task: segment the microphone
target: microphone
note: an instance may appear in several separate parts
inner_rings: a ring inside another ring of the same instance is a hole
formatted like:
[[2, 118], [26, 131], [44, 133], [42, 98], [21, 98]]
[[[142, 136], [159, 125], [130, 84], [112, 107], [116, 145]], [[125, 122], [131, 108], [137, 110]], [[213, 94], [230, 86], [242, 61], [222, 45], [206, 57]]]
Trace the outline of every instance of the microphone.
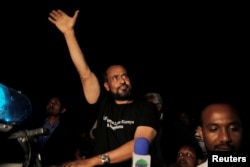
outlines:
[[49, 134], [49, 130], [46, 128], [36, 128], [38, 129], [28, 130], [22, 130], [14, 133], [9, 136], [9, 139], [14, 139], [24, 137], [30, 137], [38, 135], [47, 135]]
[[150, 167], [151, 165], [151, 157], [149, 153], [149, 148], [150, 144], [148, 140], [146, 138], [142, 137], [135, 139], [134, 150], [132, 160], [132, 167]]

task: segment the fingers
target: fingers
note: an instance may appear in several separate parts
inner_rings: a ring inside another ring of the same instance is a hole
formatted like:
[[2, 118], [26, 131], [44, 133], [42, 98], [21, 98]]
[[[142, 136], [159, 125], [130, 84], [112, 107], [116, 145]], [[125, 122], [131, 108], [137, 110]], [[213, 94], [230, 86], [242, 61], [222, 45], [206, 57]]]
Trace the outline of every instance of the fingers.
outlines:
[[77, 17], [79, 12], [81, 11], [77, 10], [76, 10], [73, 17], [76, 18]]
[[56, 11], [53, 10], [53, 11], [49, 13], [49, 15], [48, 20], [53, 23], [55, 23], [56, 17]]
[[66, 13], [59, 9], [55, 11], [57, 12], [57, 13], [61, 15], [64, 15]]
[[[52, 10], [49, 14], [52, 18], [57, 19], [59, 17], [66, 15], [66, 13], [59, 9], [57, 10]], [[76, 10], [74, 14], [74, 17], [78, 17], [77, 16], [80, 11], [78, 10]]]
[[49, 14], [48, 20], [53, 23], [55, 23], [56, 19], [57, 20], [62, 16], [66, 14], [61, 10], [59, 9], [57, 10], [52, 10]]
[[[53, 23], [60, 18], [64, 16], [67, 16], [67, 14], [61, 10], [59, 9], [57, 10], [52, 10], [49, 14], [49, 19], [48, 17], [49, 21], [51, 21]], [[76, 19], [78, 15], [78, 14], [80, 11], [81, 10], [76, 10], [74, 13], [74, 14], [73, 18]]]
[[62, 16], [63, 14], [63, 12], [58, 10], [52, 10], [49, 14], [51, 18], [55, 20]]
[[50, 17], [48, 17], [48, 19], [50, 22], [55, 23], [55, 20]]

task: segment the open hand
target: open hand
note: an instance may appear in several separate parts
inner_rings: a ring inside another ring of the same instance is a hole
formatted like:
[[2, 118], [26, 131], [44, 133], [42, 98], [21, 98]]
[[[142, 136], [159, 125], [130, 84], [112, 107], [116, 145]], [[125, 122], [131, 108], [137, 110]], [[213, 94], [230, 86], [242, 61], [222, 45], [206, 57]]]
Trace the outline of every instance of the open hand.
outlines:
[[78, 16], [79, 10], [76, 10], [73, 16], [71, 17], [68, 15], [63, 11], [59, 9], [57, 10], [52, 10], [49, 14], [48, 20], [56, 26], [62, 33], [66, 33], [68, 31], [72, 30], [75, 24], [76, 20]]

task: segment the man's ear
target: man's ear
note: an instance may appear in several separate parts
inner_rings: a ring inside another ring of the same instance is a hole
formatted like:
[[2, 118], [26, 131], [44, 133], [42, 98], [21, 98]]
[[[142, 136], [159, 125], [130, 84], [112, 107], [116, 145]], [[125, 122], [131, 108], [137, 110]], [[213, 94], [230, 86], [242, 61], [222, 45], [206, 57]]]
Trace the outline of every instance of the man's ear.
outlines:
[[109, 86], [107, 82], [104, 82], [104, 86], [107, 91], [111, 91], [110, 90]]
[[198, 132], [201, 139], [203, 142], [203, 138], [202, 127], [200, 126], [197, 127], [197, 132]]

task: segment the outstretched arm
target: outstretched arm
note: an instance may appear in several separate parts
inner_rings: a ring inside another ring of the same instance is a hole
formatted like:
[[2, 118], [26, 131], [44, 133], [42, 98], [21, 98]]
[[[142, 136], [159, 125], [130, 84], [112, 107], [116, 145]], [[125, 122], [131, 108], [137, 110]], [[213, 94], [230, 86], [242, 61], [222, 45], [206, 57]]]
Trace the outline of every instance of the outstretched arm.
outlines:
[[[139, 137], [143, 137], [149, 140], [150, 144], [153, 141], [157, 133], [156, 130], [150, 127], [146, 126], [141, 126], [137, 127], [133, 140], [131, 140], [117, 148], [118, 149], [111, 150], [108, 152], [106, 153], [109, 155], [110, 159], [110, 163], [114, 164], [115, 163], [122, 162], [132, 158], [132, 154], [134, 150], [134, 145], [135, 139], [137, 139]], [[89, 167], [93, 167], [99, 165], [103, 165], [98, 155], [94, 157], [82, 160], [78, 160], [64, 163], [62, 166], [63, 167], [82, 167], [80, 166]]]
[[80, 76], [82, 86], [85, 97], [88, 103], [92, 104], [96, 103], [100, 93], [100, 85], [98, 80], [96, 76], [91, 70], [88, 65], [86, 61], [83, 53], [78, 43], [77, 39], [75, 35], [74, 26], [76, 22], [76, 20], [78, 16], [79, 10], [75, 11], [74, 15], [71, 17], [61, 10], [52, 10], [49, 15], [48, 20], [56, 26], [63, 34], [65, 38], [69, 51], [72, 60]]

